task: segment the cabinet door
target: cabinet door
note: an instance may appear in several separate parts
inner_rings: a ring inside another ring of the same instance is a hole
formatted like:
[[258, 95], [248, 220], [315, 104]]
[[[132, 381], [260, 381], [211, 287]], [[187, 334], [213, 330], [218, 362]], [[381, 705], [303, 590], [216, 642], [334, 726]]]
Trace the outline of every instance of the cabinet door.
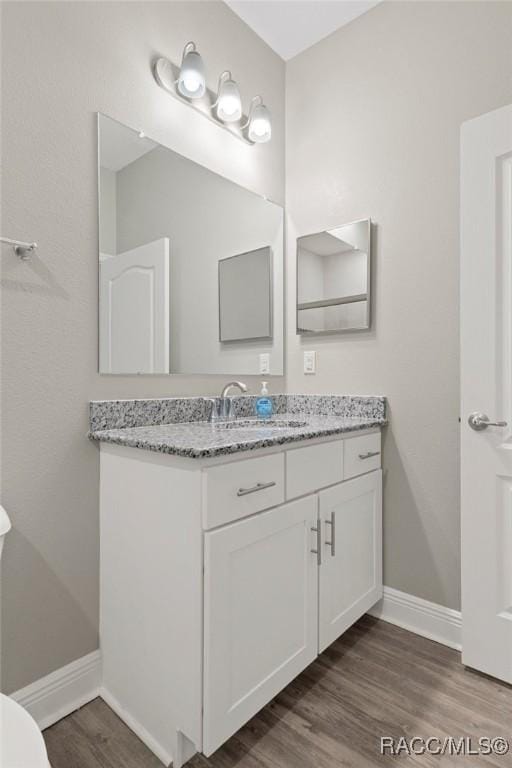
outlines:
[[320, 570], [319, 609], [319, 647], [320, 653], [382, 597], [382, 472], [378, 470], [328, 489], [320, 493], [320, 517], [323, 534], [322, 563]]
[[313, 553], [317, 543], [316, 535], [311, 529], [317, 527], [317, 497], [308, 497], [205, 534], [204, 680], [203, 752], [208, 756], [269, 701], [316, 657], [318, 646], [318, 576], [317, 555]]

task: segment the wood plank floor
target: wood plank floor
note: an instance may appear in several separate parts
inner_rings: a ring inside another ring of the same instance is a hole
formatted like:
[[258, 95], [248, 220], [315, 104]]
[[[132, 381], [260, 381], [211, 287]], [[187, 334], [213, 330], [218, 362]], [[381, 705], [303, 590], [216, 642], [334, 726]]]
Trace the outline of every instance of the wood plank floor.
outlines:
[[[464, 668], [457, 652], [381, 621], [366, 616], [327, 650], [280, 694], [209, 759], [197, 755], [188, 764], [189, 768], [367, 768], [396, 765], [419, 768], [426, 766], [494, 766], [498, 768], [512, 768], [512, 751], [503, 756], [381, 756], [380, 737], [459, 737], [504, 736], [512, 742], [512, 688]], [[161, 768], [161, 764], [101, 700], [97, 699], [44, 732], [52, 768]]]

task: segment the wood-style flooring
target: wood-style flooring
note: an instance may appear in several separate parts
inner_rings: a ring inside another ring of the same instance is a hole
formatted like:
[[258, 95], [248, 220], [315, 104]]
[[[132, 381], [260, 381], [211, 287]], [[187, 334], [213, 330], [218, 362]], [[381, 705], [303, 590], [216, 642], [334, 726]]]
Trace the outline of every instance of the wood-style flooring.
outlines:
[[[209, 759], [196, 755], [188, 764], [188, 768], [369, 768], [394, 765], [398, 767], [453, 766], [512, 768], [512, 688], [463, 667], [457, 652], [384, 622], [365, 616], [326, 651], [283, 691]], [[161, 768], [161, 764], [101, 700], [97, 699], [44, 732], [52, 768]], [[432, 737], [507, 737], [511, 743], [511, 752], [503, 756], [381, 756], [380, 736]]]

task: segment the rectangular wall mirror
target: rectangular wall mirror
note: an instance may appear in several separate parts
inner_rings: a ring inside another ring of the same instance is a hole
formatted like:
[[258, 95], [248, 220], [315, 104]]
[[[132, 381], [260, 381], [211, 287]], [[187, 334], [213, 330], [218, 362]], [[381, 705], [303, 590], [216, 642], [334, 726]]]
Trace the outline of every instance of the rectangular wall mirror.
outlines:
[[365, 219], [329, 230], [300, 237], [297, 241], [297, 334], [330, 334], [370, 329], [371, 241], [371, 219]]
[[101, 113], [98, 117], [99, 170], [99, 371], [108, 374], [200, 374], [259, 375], [261, 354], [269, 354], [271, 375], [283, 375], [283, 208], [159, 144]]

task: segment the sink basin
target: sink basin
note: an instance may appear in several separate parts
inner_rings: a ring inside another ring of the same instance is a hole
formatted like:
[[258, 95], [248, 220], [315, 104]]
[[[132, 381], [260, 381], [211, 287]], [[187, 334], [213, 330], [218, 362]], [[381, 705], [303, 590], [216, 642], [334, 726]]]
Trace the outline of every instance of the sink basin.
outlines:
[[215, 429], [227, 430], [246, 429], [281, 429], [300, 428], [306, 426], [307, 422], [298, 420], [280, 420], [276, 419], [260, 420], [249, 420], [239, 419], [231, 422], [218, 422], [213, 425]]

